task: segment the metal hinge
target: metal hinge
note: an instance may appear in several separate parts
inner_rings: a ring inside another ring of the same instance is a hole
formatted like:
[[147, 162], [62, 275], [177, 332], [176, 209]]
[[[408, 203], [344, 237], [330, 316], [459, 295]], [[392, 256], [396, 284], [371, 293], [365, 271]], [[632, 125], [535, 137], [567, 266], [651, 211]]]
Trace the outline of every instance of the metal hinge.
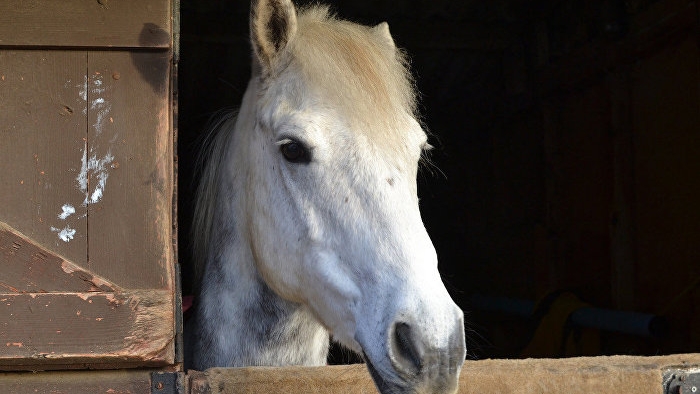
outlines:
[[663, 385], [664, 389], [664, 394], [700, 394], [700, 369], [695, 368], [693, 369], [675, 369], [669, 370], [664, 373]]
[[153, 372], [151, 375], [151, 394], [185, 394], [185, 374], [181, 372]]

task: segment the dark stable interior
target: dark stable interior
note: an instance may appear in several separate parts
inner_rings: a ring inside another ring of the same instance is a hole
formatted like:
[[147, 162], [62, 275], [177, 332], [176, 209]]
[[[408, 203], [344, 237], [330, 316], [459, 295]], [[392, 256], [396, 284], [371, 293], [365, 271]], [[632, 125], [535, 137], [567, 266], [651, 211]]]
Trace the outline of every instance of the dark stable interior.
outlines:
[[[441, 273], [449, 292], [467, 315], [468, 358], [505, 357], [552, 357], [618, 354], [652, 355], [700, 351], [700, 176], [700, 52], [698, 48], [698, 5], [694, 2], [640, 0], [636, 1], [592, 0], [398, 1], [338, 0], [330, 6], [342, 18], [370, 25], [387, 21], [397, 45], [407, 51], [420, 95], [420, 111], [436, 148], [430, 155], [437, 169], [428, 166], [418, 175], [422, 217], [438, 252]], [[221, 110], [238, 106], [250, 75], [247, 1], [201, 0], [181, 3], [180, 58], [178, 76], [179, 251], [184, 294], [191, 292], [191, 266], [188, 245], [194, 183], [193, 169], [198, 143], [209, 119]], [[330, 362], [355, 361], [351, 356], [335, 349]]]

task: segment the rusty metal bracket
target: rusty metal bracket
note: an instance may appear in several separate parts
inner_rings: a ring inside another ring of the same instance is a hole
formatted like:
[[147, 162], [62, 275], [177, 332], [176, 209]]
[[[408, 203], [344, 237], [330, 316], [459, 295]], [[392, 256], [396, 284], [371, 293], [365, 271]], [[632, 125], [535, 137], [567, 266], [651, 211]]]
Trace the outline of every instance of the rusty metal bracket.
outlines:
[[700, 369], [696, 368], [692, 369], [675, 369], [667, 370], [664, 374], [663, 382], [664, 394], [700, 394]]
[[180, 372], [153, 372], [151, 375], [151, 394], [185, 394], [184, 373]]

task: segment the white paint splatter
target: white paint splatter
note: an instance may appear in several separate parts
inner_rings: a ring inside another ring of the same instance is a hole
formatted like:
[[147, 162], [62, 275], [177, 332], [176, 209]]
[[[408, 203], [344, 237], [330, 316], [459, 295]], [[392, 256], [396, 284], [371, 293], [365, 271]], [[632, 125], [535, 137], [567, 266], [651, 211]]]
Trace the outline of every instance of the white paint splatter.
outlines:
[[83, 101], [87, 101], [88, 85], [88, 81], [87, 74], [86, 76], [85, 74], [83, 83], [81, 85], [77, 85], [76, 87], [80, 87], [79, 95], [80, 97]]
[[[115, 157], [111, 154], [111, 150], [108, 150], [104, 157], [98, 159], [96, 155], [92, 155], [88, 160], [87, 143], [83, 152], [81, 170], [76, 178], [80, 191], [86, 196], [82, 206], [97, 203], [102, 199], [107, 180], [109, 176], [108, 170]], [[90, 184], [94, 182], [94, 187]]]
[[[85, 75], [81, 82], [74, 85], [78, 90], [78, 99], [84, 103], [83, 114], [89, 117], [92, 124], [84, 143], [82, 153], [80, 169], [76, 178], [78, 189], [84, 196], [83, 207], [100, 202], [104, 196], [110, 169], [115, 158], [112, 152], [112, 147], [117, 140], [119, 134], [115, 131], [103, 136], [108, 131], [113, 131], [108, 125], [113, 122], [111, 116], [112, 105], [105, 95], [110, 89], [109, 84], [105, 84], [103, 75], [98, 71], [90, 75]], [[88, 216], [87, 210], [81, 215], [75, 215], [76, 209], [73, 205], [66, 203], [61, 207], [61, 212], [57, 215], [58, 219], [73, 223], [77, 220], [82, 220]], [[63, 223], [67, 226], [50, 227], [51, 231], [57, 233], [60, 240], [68, 242], [76, 236], [76, 230], [70, 227], [69, 223]], [[66, 88], [72, 83], [69, 79], [65, 84]]]
[[90, 102], [90, 109], [95, 112], [95, 121], [92, 125], [94, 129], [96, 138], [104, 131], [104, 127], [109, 116], [108, 116], [112, 108], [111, 104], [102, 95], [106, 92], [106, 88], [103, 84], [102, 75], [98, 74], [93, 77], [90, 92], [90, 96], [93, 97]]
[[51, 227], [51, 231], [54, 232], [58, 233], [58, 238], [65, 242], [70, 242], [74, 237], [76, 233], [75, 229], [70, 228], [70, 226], [66, 226], [66, 227], [62, 229], [54, 228], [56, 227]]
[[68, 217], [76, 212], [75, 208], [72, 205], [68, 204], [64, 204], [62, 207], [62, 213], [58, 215], [58, 218], [62, 220], [66, 220]]
[[98, 136], [104, 131], [104, 125], [106, 124], [106, 120], [109, 119], [109, 114], [111, 110], [111, 104], [105, 102], [101, 104], [92, 104], [97, 108], [95, 124], [94, 122], [93, 125], [95, 131], [95, 135]]
[[81, 170], [78, 175], [76, 179], [78, 182], [78, 186], [81, 192], [86, 193], [88, 186], [88, 171], [87, 156], [88, 152], [87, 145], [86, 141], [84, 145], [83, 154], [81, 160]]

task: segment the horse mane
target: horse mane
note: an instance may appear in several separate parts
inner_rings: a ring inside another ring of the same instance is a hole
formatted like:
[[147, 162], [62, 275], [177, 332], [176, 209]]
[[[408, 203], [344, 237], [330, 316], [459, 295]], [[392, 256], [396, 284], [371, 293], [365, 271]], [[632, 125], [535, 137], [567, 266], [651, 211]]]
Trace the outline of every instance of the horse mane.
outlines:
[[193, 283], [197, 292], [198, 292], [206, 261], [209, 257], [211, 237], [213, 230], [214, 219], [217, 205], [220, 200], [220, 185], [217, 181], [220, 177], [229, 156], [226, 150], [230, 145], [237, 114], [235, 110], [224, 110], [212, 116], [201, 144], [195, 167], [195, 174], [200, 175], [195, 195], [195, 203], [193, 219], [191, 230], [191, 246], [195, 278]]

